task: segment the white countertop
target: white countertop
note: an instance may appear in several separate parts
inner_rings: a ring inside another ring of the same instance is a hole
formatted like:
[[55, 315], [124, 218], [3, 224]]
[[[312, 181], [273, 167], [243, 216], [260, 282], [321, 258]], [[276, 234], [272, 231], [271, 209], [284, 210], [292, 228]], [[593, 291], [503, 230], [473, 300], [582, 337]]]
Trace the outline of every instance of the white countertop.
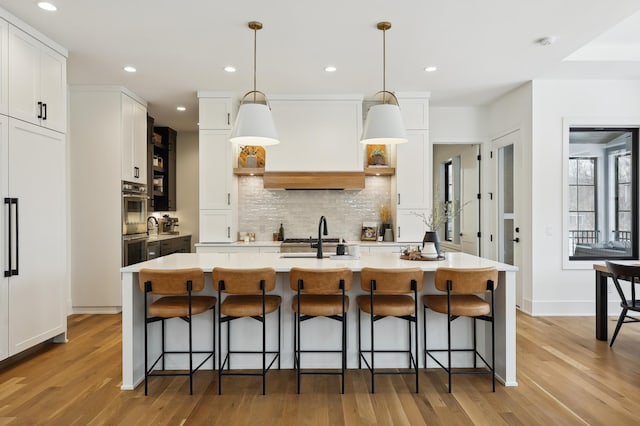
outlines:
[[[218, 246], [259, 247], [279, 247], [282, 242], [280, 241], [258, 241], [246, 243], [242, 241], [236, 241], [234, 242], [222, 242], [210, 243], [202, 242], [194, 244], [197, 247], [214, 247]], [[382, 247], [387, 246], [395, 247], [422, 244], [422, 241], [418, 242], [387, 242], [365, 241], [347, 241], [343, 244], [348, 245], [358, 244], [365, 247], [380, 246]]]
[[191, 236], [191, 234], [153, 234], [148, 236], [147, 241], [148, 242], [160, 241], [165, 240]]
[[289, 272], [292, 267], [327, 269], [342, 267], [347, 267], [357, 273], [364, 267], [391, 268], [399, 268], [418, 267], [425, 271], [435, 271], [438, 267], [475, 268], [495, 266], [499, 271], [517, 271], [517, 267], [463, 253], [456, 253], [452, 252], [446, 254], [446, 259], [439, 261], [413, 261], [400, 259], [399, 254], [395, 253], [364, 254], [357, 260], [326, 258], [322, 259], [312, 258], [282, 258], [280, 253], [232, 253], [228, 254], [212, 253], [177, 253], [121, 268], [121, 273], [136, 272], [143, 268], [163, 269], [200, 268], [206, 272], [211, 272], [215, 266], [244, 269], [267, 267], [272, 267], [278, 272]]

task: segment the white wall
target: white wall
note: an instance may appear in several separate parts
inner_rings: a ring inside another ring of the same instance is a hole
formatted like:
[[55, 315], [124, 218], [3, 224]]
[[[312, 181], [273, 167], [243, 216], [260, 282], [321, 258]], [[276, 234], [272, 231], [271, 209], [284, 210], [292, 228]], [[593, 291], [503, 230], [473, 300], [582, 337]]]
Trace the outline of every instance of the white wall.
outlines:
[[192, 251], [194, 251], [193, 245], [199, 241], [199, 203], [198, 199], [199, 171], [198, 167], [199, 141], [199, 137], [198, 132], [178, 132], [176, 146], [177, 147], [176, 174], [177, 210], [175, 214], [179, 219], [180, 226], [179, 230], [181, 234], [192, 234]]
[[477, 143], [486, 142], [488, 135], [488, 109], [485, 107], [435, 107], [431, 106], [429, 111], [430, 133], [430, 139], [433, 144], [452, 143]]
[[[519, 148], [515, 151], [520, 153], [520, 158], [513, 163], [522, 165], [516, 170], [518, 187], [513, 187], [519, 201], [515, 207], [516, 219], [515, 226], [520, 228], [520, 242], [514, 249], [515, 263], [520, 269], [517, 275], [518, 295], [518, 303], [525, 312], [533, 313], [532, 308], [533, 293], [531, 252], [533, 244], [532, 228], [531, 224], [532, 210], [531, 194], [532, 190], [531, 172], [532, 130], [532, 83], [526, 83], [498, 99], [489, 106], [489, 134], [492, 141], [517, 130], [519, 131]], [[496, 232], [497, 220], [496, 196], [492, 201], [488, 201], [484, 209], [490, 222], [487, 230], [494, 235], [494, 243], [485, 243], [484, 256], [496, 259], [497, 255]], [[490, 142], [483, 155], [488, 159], [485, 164], [487, 183], [485, 189], [497, 195], [497, 153]], [[493, 151], [494, 157], [490, 159], [489, 151]]]
[[538, 80], [533, 83], [533, 128], [532, 175], [533, 181], [532, 204], [535, 211], [531, 225], [534, 238], [532, 255], [533, 313], [543, 315], [565, 314], [594, 315], [594, 273], [588, 261], [584, 270], [563, 270], [563, 191], [563, 119], [574, 118], [591, 119], [596, 126], [623, 119], [629, 125], [640, 125], [640, 81], [621, 81], [591, 80], [574, 81], [562, 80]]

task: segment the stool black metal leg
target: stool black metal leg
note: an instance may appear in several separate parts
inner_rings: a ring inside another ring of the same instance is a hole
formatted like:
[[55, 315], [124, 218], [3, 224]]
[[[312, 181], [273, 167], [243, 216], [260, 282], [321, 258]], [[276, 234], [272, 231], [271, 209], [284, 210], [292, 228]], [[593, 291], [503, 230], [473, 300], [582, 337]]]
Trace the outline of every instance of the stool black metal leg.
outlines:
[[362, 355], [361, 346], [361, 311], [358, 307], [357, 325], [358, 343], [358, 369], [361, 369], [361, 359]]
[[476, 327], [476, 318], [472, 316], [473, 336], [473, 348], [474, 352], [473, 355], [473, 369], [477, 368], [477, 348]]
[[281, 307], [279, 304], [278, 309], [278, 355], [277, 353], [278, 359], [278, 370], [282, 369], [281, 368], [281, 355], [280, 357], [281, 351], [281, 322], [282, 324], [281, 318], [282, 314], [281, 311]]

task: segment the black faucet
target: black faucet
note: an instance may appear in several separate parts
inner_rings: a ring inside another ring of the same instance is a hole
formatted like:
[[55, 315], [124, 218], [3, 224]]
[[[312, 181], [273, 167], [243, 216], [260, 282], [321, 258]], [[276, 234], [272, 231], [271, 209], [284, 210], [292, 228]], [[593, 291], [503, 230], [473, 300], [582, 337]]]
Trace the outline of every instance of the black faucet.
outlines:
[[[316, 256], [319, 260], [323, 258], [323, 256], [322, 235], [328, 236], [327, 223], [325, 216], [321, 216], [319, 223], [318, 230], [317, 254]], [[321, 232], [323, 223], [324, 223], [324, 227], [323, 232]]]
[[[149, 221], [155, 222], [155, 227], [159, 227], [159, 224], [157, 218], [153, 216], [149, 216], [147, 219], [147, 236], [149, 233]], [[152, 223], [152, 228], [150, 229], [153, 229], [153, 225]]]

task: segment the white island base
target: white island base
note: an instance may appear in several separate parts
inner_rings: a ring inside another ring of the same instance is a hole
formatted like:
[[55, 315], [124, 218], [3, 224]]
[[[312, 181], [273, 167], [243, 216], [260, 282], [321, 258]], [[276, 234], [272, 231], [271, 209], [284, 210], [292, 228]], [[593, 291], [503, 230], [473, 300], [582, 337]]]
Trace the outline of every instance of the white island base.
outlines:
[[[212, 286], [211, 273], [213, 267], [246, 268], [273, 267], [277, 273], [276, 293], [282, 295], [281, 368], [293, 369], [293, 313], [290, 306], [294, 291], [290, 290], [288, 273], [292, 267], [325, 268], [348, 267], [354, 272], [353, 287], [348, 293], [351, 302], [348, 313], [347, 332], [347, 368], [358, 368], [357, 337], [357, 310], [355, 295], [365, 293], [360, 289], [359, 271], [364, 267], [393, 268], [418, 267], [425, 271], [424, 288], [419, 294], [438, 293], [433, 284], [433, 272], [440, 266], [463, 268], [496, 267], [499, 272], [499, 281], [495, 296], [496, 378], [506, 386], [516, 386], [516, 358], [515, 267], [462, 253], [448, 253], [444, 261], [402, 261], [397, 253], [364, 254], [358, 260], [301, 258], [281, 258], [279, 253], [176, 254], [122, 268], [122, 390], [131, 390], [144, 380], [144, 295], [138, 286], [138, 271], [143, 268], [172, 269], [198, 267], [206, 272], [205, 294], [217, 295]], [[302, 322], [302, 349], [336, 349], [340, 347], [340, 324], [324, 317]], [[375, 324], [375, 349], [402, 349], [408, 347], [407, 321], [386, 317]], [[259, 350], [261, 343], [261, 323], [250, 318], [232, 321], [232, 350]], [[446, 348], [446, 316], [427, 310], [427, 340], [429, 349]], [[201, 314], [193, 318], [194, 350], [211, 348], [212, 343], [211, 314]], [[176, 318], [167, 322], [166, 343], [168, 349], [185, 349], [188, 344], [186, 323]], [[468, 348], [472, 346], [471, 318], [459, 318], [452, 323], [452, 348]], [[339, 354], [303, 354], [302, 368], [340, 368]], [[478, 321], [478, 349], [486, 359], [491, 360], [490, 323]], [[407, 356], [402, 354], [376, 354], [376, 368], [394, 367], [401, 368], [409, 366]], [[231, 362], [231, 369], [261, 369], [261, 356], [235, 355]], [[277, 347], [277, 313], [267, 316], [267, 350]], [[160, 341], [160, 327], [150, 327], [149, 344], [149, 359], [155, 359], [159, 355]], [[419, 313], [418, 359], [420, 367], [424, 367], [422, 304], [418, 301]], [[187, 356], [173, 355], [167, 358], [166, 369], [188, 369]], [[473, 359], [471, 354], [457, 353], [452, 355], [452, 366], [457, 367], [471, 367]], [[362, 349], [369, 349], [369, 315], [362, 314]], [[430, 358], [426, 368], [438, 366]], [[202, 368], [211, 369], [213, 364], [209, 360]], [[221, 330], [226, 341], [226, 324]], [[223, 357], [227, 351], [223, 345]]]

